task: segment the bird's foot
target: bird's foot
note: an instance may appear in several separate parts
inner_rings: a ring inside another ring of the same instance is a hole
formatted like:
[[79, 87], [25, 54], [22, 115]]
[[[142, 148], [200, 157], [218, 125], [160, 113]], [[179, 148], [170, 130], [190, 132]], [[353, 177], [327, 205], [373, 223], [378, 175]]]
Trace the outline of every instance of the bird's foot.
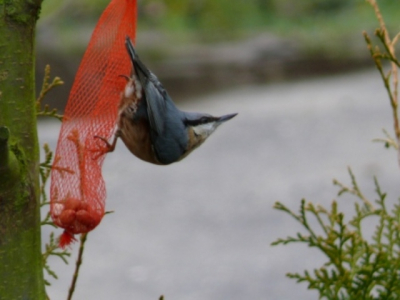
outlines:
[[90, 151], [94, 152], [93, 159], [93, 160], [97, 160], [100, 157], [110, 152], [112, 152], [115, 150], [116, 142], [118, 137], [116, 134], [112, 143], [110, 144], [106, 138], [96, 135], [95, 134], [94, 138], [102, 141], [101, 146], [100, 143], [97, 143], [97, 148]]

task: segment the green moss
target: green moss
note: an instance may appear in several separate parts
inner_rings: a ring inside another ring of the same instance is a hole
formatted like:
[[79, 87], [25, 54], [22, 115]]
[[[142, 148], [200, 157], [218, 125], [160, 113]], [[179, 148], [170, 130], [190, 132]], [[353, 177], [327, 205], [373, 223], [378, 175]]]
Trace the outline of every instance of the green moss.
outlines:
[[10, 134], [9, 129], [7, 127], [3, 126], [1, 127], [0, 128], [0, 147], [7, 144]]
[[6, 155], [8, 156], [8, 160], [7, 167], [5, 168], [0, 168], [1, 172], [0, 179], [0, 192], [11, 188], [18, 182], [20, 171], [20, 169], [18, 161], [11, 151]]
[[33, 1], [21, 0], [1, 0], [0, 5], [4, 4], [4, 12], [7, 17], [14, 22], [21, 25], [28, 26], [32, 25], [32, 22], [35, 22], [38, 18], [40, 9], [40, 5], [42, 0]]
[[0, 127], [0, 191], [9, 189], [16, 183], [19, 176], [19, 172], [20, 170], [18, 161], [13, 153], [9, 148], [9, 144], [8, 143], [10, 135], [8, 128], [3, 126], [4, 127]]
[[[34, 30], [41, 0], [0, 0], [0, 44], [2, 50], [0, 56], [1, 75], [0, 86], [0, 126], [4, 127], [0, 131], [0, 139], [4, 142], [0, 148], [1, 163], [0, 178], [0, 289], [0, 299], [45, 299], [40, 238], [39, 188], [38, 147], [35, 108], [34, 62]], [[9, 133], [5, 130], [4, 126], [9, 127]]]

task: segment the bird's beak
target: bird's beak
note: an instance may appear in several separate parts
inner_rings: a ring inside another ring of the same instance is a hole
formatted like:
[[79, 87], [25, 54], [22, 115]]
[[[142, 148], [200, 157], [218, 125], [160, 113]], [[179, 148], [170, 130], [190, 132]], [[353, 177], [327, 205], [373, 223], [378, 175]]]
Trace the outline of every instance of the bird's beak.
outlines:
[[231, 119], [237, 115], [237, 113], [232, 113], [234, 114], [230, 114], [219, 117], [217, 121], [218, 123], [222, 123]]

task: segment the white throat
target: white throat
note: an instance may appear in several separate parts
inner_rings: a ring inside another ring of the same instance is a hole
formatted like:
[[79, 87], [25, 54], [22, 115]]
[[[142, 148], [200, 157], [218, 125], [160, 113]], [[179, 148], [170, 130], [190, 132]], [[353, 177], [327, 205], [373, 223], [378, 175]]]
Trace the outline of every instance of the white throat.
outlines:
[[214, 122], [212, 122], [208, 123], [202, 124], [192, 127], [194, 132], [197, 136], [203, 136], [201, 137], [206, 138], [209, 136], [213, 133], [217, 126], [218, 125]]

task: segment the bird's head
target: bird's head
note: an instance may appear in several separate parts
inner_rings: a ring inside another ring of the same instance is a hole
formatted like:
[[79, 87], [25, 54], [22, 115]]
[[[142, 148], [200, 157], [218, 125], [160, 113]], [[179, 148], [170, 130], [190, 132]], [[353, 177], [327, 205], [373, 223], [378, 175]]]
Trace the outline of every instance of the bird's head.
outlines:
[[188, 151], [189, 152], [193, 150], [199, 146], [215, 131], [218, 126], [227, 121], [231, 119], [237, 115], [237, 113], [225, 115], [219, 117], [215, 117], [208, 114], [194, 113], [187, 113], [184, 122], [187, 129], [189, 138]]

